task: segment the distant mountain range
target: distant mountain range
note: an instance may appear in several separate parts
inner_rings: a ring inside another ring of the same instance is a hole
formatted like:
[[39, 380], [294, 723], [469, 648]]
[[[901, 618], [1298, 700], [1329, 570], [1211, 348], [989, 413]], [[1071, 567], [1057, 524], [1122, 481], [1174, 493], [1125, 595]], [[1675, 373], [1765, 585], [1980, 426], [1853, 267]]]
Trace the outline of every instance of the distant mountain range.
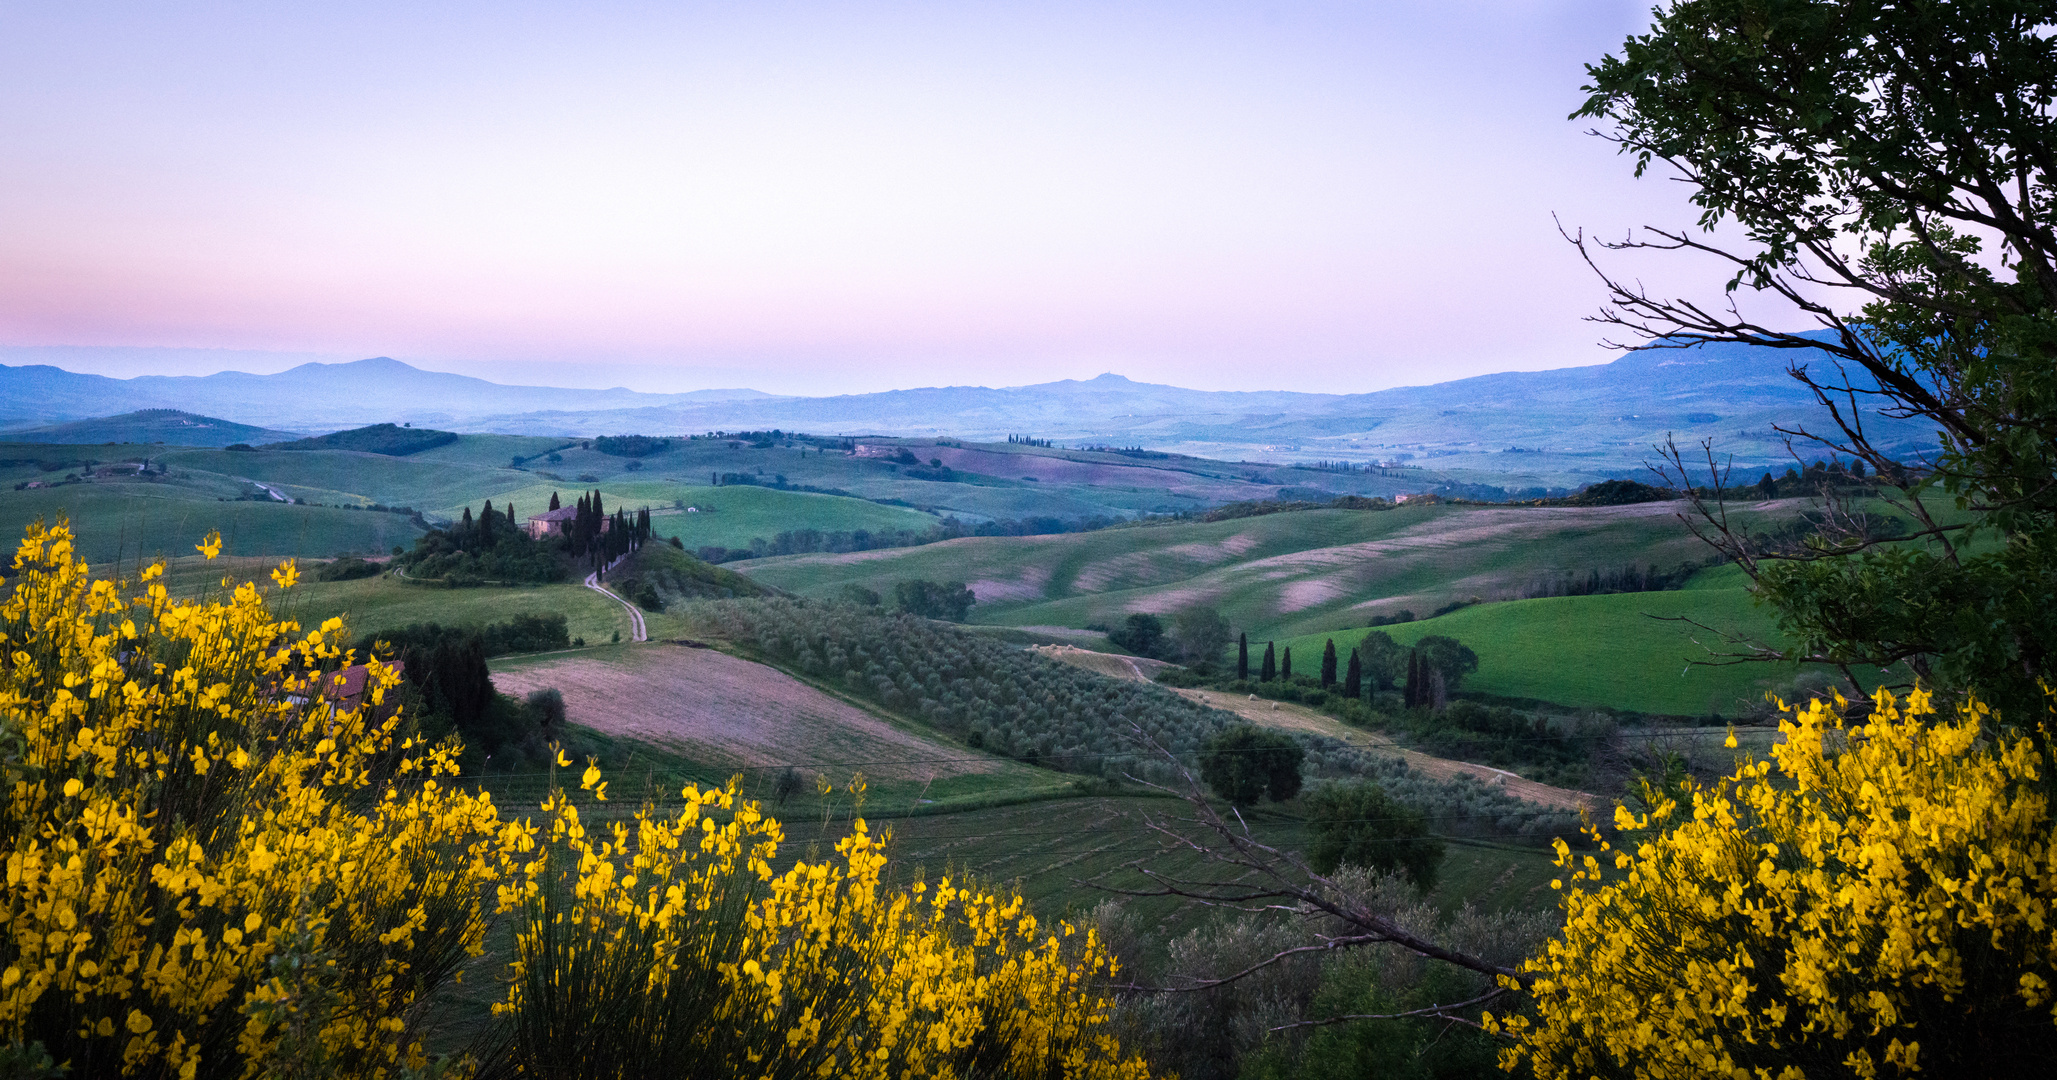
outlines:
[[[827, 434], [948, 435], [984, 441], [1022, 433], [1074, 444], [1095, 442], [1253, 460], [1383, 460], [1453, 470], [1588, 478], [1632, 473], [1653, 442], [1671, 434], [1688, 443], [1711, 437], [1750, 468], [1778, 461], [1786, 453], [1771, 424], [1826, 426], [1827, 414], [1787, 371], [1789, 361], [1825, 363], [1793, 351], [1720, 345], [1631, 351], [1608, 365], [1507, 373], [1362, 394], [1201, 391], [1132, 381], [1115, 374], [1011, 388], [939, 387], [828, 397], [786, 397], [739, 389], [670, 394], [503, 385], [467, 376], [424, 371], [386, 357], [339, 364], [309, 363], [279, 373], [114, 379], [43, 366], [0, 367], [0, 429], [40, 427], [138, 409], [182, 409], [272, 429], [320, 432], [379, 422], [404, 422], [465, 430], [537, 435], [666, 434], [778, 428]], [[1922, 424], [1882, 422], [1886, 440], [1913, 452], [1934, 442]]]
[[0, 366], [0, 430], [43, 425], [148, 408], [184, 409], [278, 429], [324, 432], [378, 422], [463, 423], [470, 427], [489, 417], [549, 410], [579, 412], [769, 398], [756, 390], [704, 390], [681, 394], [643, 394], [623, 388], [600, 390], [510, 386], [462, 375], [425, 371], [391, 358], [380, 357], [347, 363], [308, 363], [268, 376], [229, 371], [206, 376], [141, 376], [124, 379], [70, 372], [50, 365]]

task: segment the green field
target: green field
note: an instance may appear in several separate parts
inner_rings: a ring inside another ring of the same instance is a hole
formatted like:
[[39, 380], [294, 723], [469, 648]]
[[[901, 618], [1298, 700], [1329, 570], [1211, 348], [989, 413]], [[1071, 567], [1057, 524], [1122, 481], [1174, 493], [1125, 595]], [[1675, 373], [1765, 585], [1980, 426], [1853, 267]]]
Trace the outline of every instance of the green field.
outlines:
[[1193, 605], [1211, 605], [1252, 636], [1282, 637], [1366, 625], [1375, 616], [1409, 610], [1423, 616], [1455, 601], [1516, 598], [1543, 578], [1652, 563], [1666, 570], [1705, 558], [1708, 549], [1683, 527], [1669, 503], [1594, 509], [1435, 505], [1379, 511], [1317, 510], [1211, 523], [1170, 523], [1046, 537], [970, 538], [894, 552], [790, 556], [731, 564], [759, 580], [802, 595], [826, 596], [853, 582], [886, 593], [897, 579], [965, 581], [979, 598], [973, 620], [1014, 626], [1116, 624], [1132, 612], [1168, 614]]
[[[553, 490], [566, 499], [597, 486], [610, 506], [656, 509], [659, 536], [678, 535], [689, 548], [710, 545], [747, 547], [752, 539], [804, 528], [832, 531], [926, 530], [939, 519], [930, 513], [858, 499], [746, 486], [707, 487], [703, 482], [670, 480], [620, 469], [623, 460], [578, 450], [568, 440], [467, 434], [454, 443], [405, 457], [342, 451], [240, 452], [178, 447], [0, 445], [0, 526], [16, 532], [34, 519], [69, 515], [78, 527], [89, 559], [182, 553], [209, 528], [219, 526], [235, 553], [320, 557], [349, 552], [379, 552], [411, 543], [421, 531], [404, 516], [342, 509], [379, 504], [415, 508], [433, 522], [455, 519], [488, 499], [526, 515], [543, 511]], [[508, 465], [513, 457], [534, 455], [569, 446], [568, 452], [603, 459], [617, 466], [603, 484], [556, 481]], [[255, 481], [311, 506], [278, 504]], [[144, 460], [169, 472], [138, 478], [133, 463]], [[90, 461], [109, 473], [79, 481]], [[701, 506], [701, 513], [672, 512], [675, 506]], [[28, 483], [57, 486], [12, 491]]]
[[608, 641], [618, 630], [626, 641], [632, 632], [627, 615], [619, 604], [579, 584], [566, 584], [448, 589], [416, 585], [388, 576], [341, 582], [316, 582], [306, 578], [289, 593], [285, 608], [308, 626], [332, 616], [345, 615], [350, 629], [361, 641], [381, 630], [419, 622], [435, 622], [445, 625], [484, 624], [504, 621], [517, 614], [561, 614], [567, 617], [571, 637], [583, 637], [594, 646]]
[[[1420, 488], [1427, 480], [1412, 477], [1404, 482], [1365, 473], [1328, 473], [1173, 456], [1138, 458], [1109, 453], [1031, 447], [1015, 444], [971, 444], [949, 439], [881, 439], [857, 436], [850, 441], [864, 449], [850, 452], [790, 440], [763, 446], [737, 439], [707, 438], [677, 439], [663, 451], [637, 459], [610, 456], [578, 445], [556, 451], [560, 461], [534, 460], [523, 467], [561, 478], [564, 484], [608, 485], [625, 480], [660, 478], [684, 484], [709, 484], [716, 474], [741, 473], [771, 485], [782, 475], [789, 484], [844, 491], [869, 500], [896, 500], [917, 508], [974, 519], [1121, 517], [1199, 510], [1226, 502], [1277, 497], [1293, 483], [1315, 485], [1334, 494], [1387, 495]], [[920, 462], [911, 468], [888, 458], [904, 448]], [[927, 463], [940, 460], [952, 471], [946, 480]], [[485, 463], [505, 464], [503, 457]]]
[[354, 497], [354, 501], [411, 507], [433, 513], [444, 507], [457, 507], [529, 481], [525, 474], [506, 468], [447, 461], [333, 450], [241, 452], [184, 449], [164, 454], [164, 460], [176, 470], [247, 478], [272, 484]]
[[[1755, 601], [1739, 568], [1726, 566], [1700, 572], [1683, 590], [1521, 600], [1475, 605], [1440, 617], [1378, 628], [1406, 646], [1428, 635], [1447, 635], [1471, 647], [1480, 657], [1479, 671], [1465, 680], [1464, 688], [1501, 696], [1536, 699], [1574, 708], [1609, 707], [1673, 716], [1739, 715], [1762, 704], [1767, 691], [1789, 696], [1797, 673], [1792, 667], [1760, 663], [1708, 665], [1715, 653], [1736, 651], [1719, 634], [1679, 620], [1688, 619], [1749, 640], [1779, 644], [1774, 614]], [[1296, 673], [1314, 672], [1326, 640], [1333, 639], [1342, 655], [1369, 633], [1368, 627], [1279, 639], [1294, 652]], [[1878, 672], [1860, 668], [1859, 679], [1877, 680]], [[1252, 638], [1253, 655], [1264, 642]]]
[[[327, 583], [313, 579], [320, 563], [301, 563], [299, 583], [276, 599], [276, 611], [310, 628], [331, 617], [344, 617], [349, 630], [360, 645], [378, 631], [420, 622], [434, 622], [448, 626], [502, 622], [518, 614], [563, 614], [568, 619], [568, 633], [595, 646], [608, 642], [617, 630], [628, 640], [631, 623], [620, 604], [576, 583], [451, 589], [413, 584], [390, 575]], [[216, 593], [224, 576], [234, 583], [252, 581], [271, 591], [270, 572], [278, 564], [279, 558], [227, 556], [208, 562], [191, 553], [168, 561], [165, 581], [175, 596], [199, 597]], [[133, 568], [125, 562], [119, 570], [132, 578]]]
[[[771, 539], [781, 532], [809, 527], [825, 532], [863, 529], [876, 532], [899, 530], [926, 531], [938, 521], [935, 516], [904, 507], [888, 506], [860, 499], [746, 486], [709, 487], [662, 480], [618, 479], [586, 486], [543, 482], [501, 491], [492, 498], [501, 506], [511, 500], [522, 515], [544, 512], [553, 491], [567, 504], [592, 487], [601, 491], [603, 508], [653, 509], [653, 530], [663, 539], [678, 536], [688, 551], [710, 545], [747, 548], [753, 538]], [[679, 509], [680, 505], [700, 508], [691, 514]]]
[[[1792, 671], [1759, 664], [1713, 667], [1691, 665], [1711, 655], [1700, 643], [1721, 650], [1721, 640], [1704, 630], [1665, 618], [1685, 617], [1760, 639], [1775, 632], [1771, 617], [1742, 589], [1722, 589], [1547, 598], [1478, 605], [1437, 618], [1379, 628], [1404, 645], [1434, 633], [1456, 638], [1480, 655], [1479, 671], [1465, 680], [1465, 688], [1503, 696], [1538, 699], [1569, 707], [1609, 706], [1664, 715], [1736, 715], [1771, 690], [1792, 683]], [[1280, 640], [1293, 649], [1296, 671], [1313, 672], [1326, 640], [1333, 638], [1340, 654], [1355, 646], [1369, 630], [1359, 629]]]
[[126, 562], [142, 557], [191, 555], [193, 545], [211, 529], [220, 529], [228, 552], [321, 558], [348, 553], [374, 553], [413, 543], [422, 531], [404, 515], [268, 502], [224, 501], [189, 487], [130, 482], [69, 485], [52, 489], [0, 492], [0, 526], [15, 540], [30, 521], [69, 518], [83, 554], [91, 563]]

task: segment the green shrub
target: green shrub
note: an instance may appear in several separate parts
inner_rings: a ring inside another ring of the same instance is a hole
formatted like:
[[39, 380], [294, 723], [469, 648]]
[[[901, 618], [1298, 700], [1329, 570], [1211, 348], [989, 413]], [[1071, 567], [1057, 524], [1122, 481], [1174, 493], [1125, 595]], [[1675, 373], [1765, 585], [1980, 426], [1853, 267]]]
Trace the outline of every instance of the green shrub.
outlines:
[[1420, 811], [1392, 800], [1375, 782], [1360, 781], [1317, 785], [1305, 799], [1315, 837], [1307, 855], [1314, 870], [1327, 875], [1343, 864], [1364, 867], [1381, 874], [1403, 874], [1424, 894], [1433, 888], [1445, 851], [1443, 842], [1430, 836], [1426, 817]]
[[1217, 795], [1239, 806], [1251, 806], [1267, 794], [1276, 803], [1288, 800], [1299, 794], [1304, 750], [1287, 734], [1239, 724], [1209, 739], [1199, 757], [1201, 777]]
[[961, 582], [936, 583], [924, 580], [909, 580], [896, 583], [895, 598], [899, 610], [922, 617], [952, 622], [963, 622], [975, 600], [974, 594]]
[[317, 581], [332, 582], [360, 579], [375, 576], [383, 572], [384, 566], [353, 556], [346, 556], [329, 561], [315, 572], [313, 576]]

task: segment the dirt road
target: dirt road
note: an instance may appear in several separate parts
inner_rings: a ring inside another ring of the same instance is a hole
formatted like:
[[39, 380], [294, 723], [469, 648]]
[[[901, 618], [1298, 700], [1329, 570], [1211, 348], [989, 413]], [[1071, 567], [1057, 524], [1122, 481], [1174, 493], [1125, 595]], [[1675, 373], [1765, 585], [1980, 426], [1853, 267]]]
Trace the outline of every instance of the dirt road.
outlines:
[[648, 636], [643, 615], [637, 607], [600, 584], [598, 571], [587, 576], [584, 582], [585, 587], [610, 598], [622, 605], [629, 615], [632, 627], [632, 642], [647, 642]]

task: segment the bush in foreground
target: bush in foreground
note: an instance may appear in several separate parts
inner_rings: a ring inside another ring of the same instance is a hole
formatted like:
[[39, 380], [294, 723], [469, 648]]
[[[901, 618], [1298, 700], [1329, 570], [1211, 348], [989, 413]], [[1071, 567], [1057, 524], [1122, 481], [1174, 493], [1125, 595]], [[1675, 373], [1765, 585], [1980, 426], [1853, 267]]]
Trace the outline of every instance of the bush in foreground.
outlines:
[[[388, 696], [398, 682], [390, 669], [371, 663], [361, 706], [321, 690], [339, 663], [340, 619], [311, 632], [271, 616], [267, 592], [247, 583], [200, 602], [171, 599], [159, 565], [143, 570], [138, 590], [90, 578], [64, 524], [31, 527], [13, 563], [18, 583], [0, 607], [0, 838], [9, 866], [0, 905], [0, 1064], [49, 1063], [76, 1076], [414, 1076], [431, 1067], [420, 1042], [435, 991], [484, 946], [494, 918], [513, 918], [517, 945], [495, 1026], [444, 1075], [625, 1075], [1143, 1077], [1147, 1070], [1105, 1033], [1109, 1004], [1090, 985], [1112, 968], [1093, 933], [1040, 925], [1017, 897], [944, 882], [892, 888], [881, 877], [887, 859], [860, 820], [832, 858], [773, 873], [781, 828], [733, 790], [686, 788], [676, 811], [653, 807], [589, 833], [580, 813], [607, 797], [598, 767], [585, 769], [579, 794], [553, 788], [542, 824], [502, 819], [490, 796], [449, 786], [458, 744], [423, 745]], [[290, 561], [271, 575], [281, 591], [298, 577]]]
[[1503, 1058], [1510, 1070], [1527, 1063], [1538, 1077], [1741, 1076], [2035, 1074], [2057, 1054], [2057, 857], [2048, 792], [2051, 762], [2034, 740], [1997, 728], [1997, 717], [1975, 703], [1952, 719], [1935, 718], [1929, 695], [1917, 689], [1902, 702], [1882, 690], [1868, 722], [1847, 727], [1834, 709], [1817, 699], [1783, 724], [1775, 763], [1747, 761], [1718, 787], [1690, 791], [1690, 805], [1667, 798], [1645, 817], [1618, 808], [1615, 823], [1638, 843], [1613, 853], [1611, 869], [1590, 855], [1577, 861], [1559, 841], [1559, 864], [1570, 869], [1564, 935], [1529, 965], [1536, 1014], [1498, 1021], [1517, 1041]]

